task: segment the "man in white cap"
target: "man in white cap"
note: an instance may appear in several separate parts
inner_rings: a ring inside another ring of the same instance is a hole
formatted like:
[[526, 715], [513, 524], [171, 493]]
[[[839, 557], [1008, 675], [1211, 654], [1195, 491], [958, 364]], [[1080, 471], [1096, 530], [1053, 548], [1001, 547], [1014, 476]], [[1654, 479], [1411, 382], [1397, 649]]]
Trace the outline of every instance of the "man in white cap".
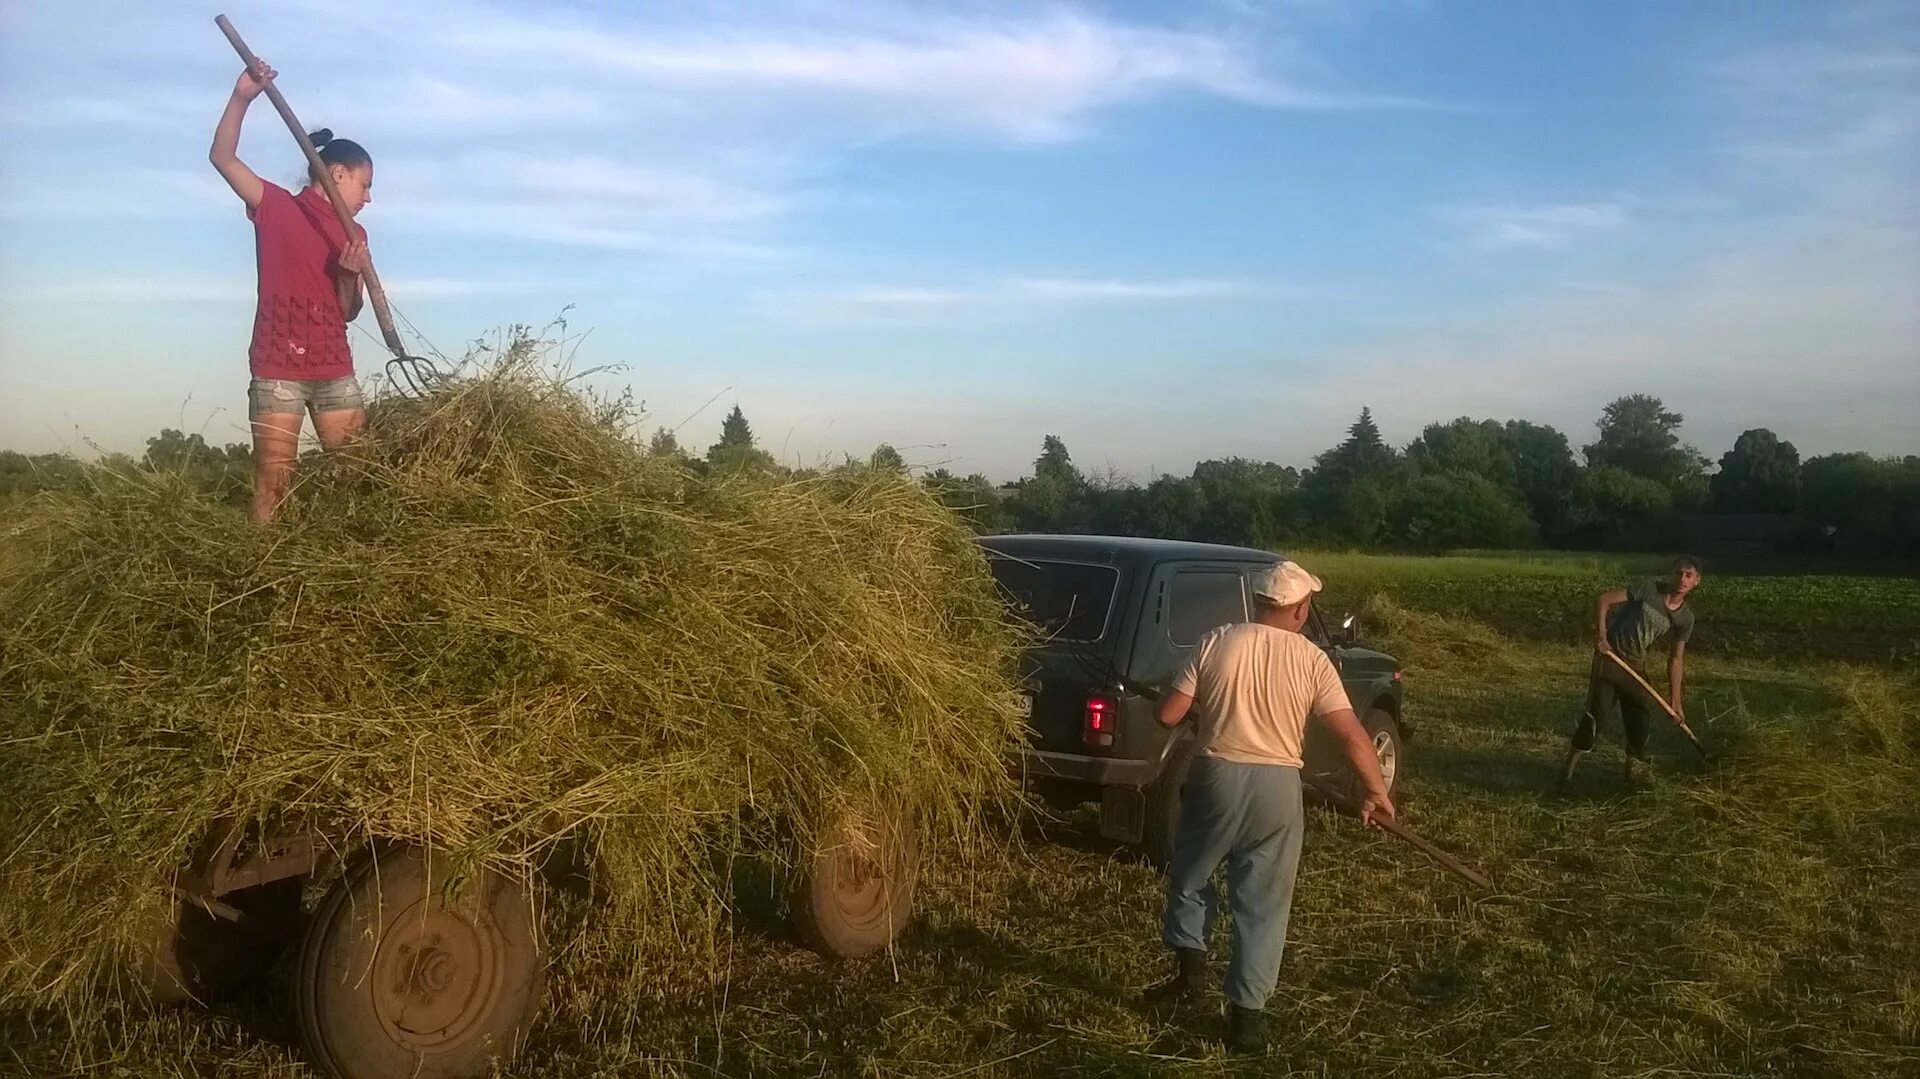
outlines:
[[1295, 562], [1279, 562], [1253, 579], [1254, 620], [1221, 627], [1206, 634], [1158, 707], [1159, 722], [1172, 728], [1197, 711], [1196, 754], [1183, 791], [1180, 817], [1170, 867], [1162, 937], [1178, 959], [1175, 976], [1147, 991], [1150, 1002], [1185, 1006], [1203, 1000], [1208, 992], [1207, 946], [1218, 899], [1211, 879], [1224, 860], [1235, 933], [1225, 987], [1229, 1000], [1230, 1046], [1238, 1052], [1260, 1052], [1266, 1045], [1266, 1003], [1276, 985], [1304, 827], [1300, 775], [1306, 720], [1316, 716], [1338, 739], [1368, 791], [1361, 814], [1368, 823], [1395, 814], [1374, 752], [1327, 654], [1300, 633], [1322, 582]]

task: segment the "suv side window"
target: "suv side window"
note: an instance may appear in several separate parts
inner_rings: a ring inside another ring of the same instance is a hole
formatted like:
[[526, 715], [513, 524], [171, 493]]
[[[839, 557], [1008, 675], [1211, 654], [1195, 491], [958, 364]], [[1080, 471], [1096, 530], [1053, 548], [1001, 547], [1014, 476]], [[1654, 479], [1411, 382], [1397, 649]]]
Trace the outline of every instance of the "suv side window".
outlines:
[[1234, 570], [1180, 570], [1173, 577], [1169, 591], [1168, 635], [1175, 646], [1192, 646], [1208, 631], [1223, 625], [1245, 621], [1246, 613], [1242, 575]]
[[1309, 639], [1322, 649], [1332, 649], [1332, 642], [1318, 609], [1317, 604], [1310, 612], [1309, 618], [1304, 630]]

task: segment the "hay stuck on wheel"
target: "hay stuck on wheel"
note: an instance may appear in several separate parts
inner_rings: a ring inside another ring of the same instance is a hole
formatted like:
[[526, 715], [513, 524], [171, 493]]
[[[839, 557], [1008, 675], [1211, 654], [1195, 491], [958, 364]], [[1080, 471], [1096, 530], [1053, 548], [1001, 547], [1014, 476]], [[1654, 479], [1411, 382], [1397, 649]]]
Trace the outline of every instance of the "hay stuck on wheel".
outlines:
[[634, 443], [625, 408], [587, 396], [544, 371], [539, 344], [522, 336], [495, 361], [418, 402], [388, 396], [370, 408], [368, 434], [350, 450], [306, 462], [282, 520], [264, 530], [170, 475], [93, 469], [77, 487], [9, 510], [0, 539], [0, 923], [0, 1002], [90, 1013], [114, 971], [138, 962], [173, 875], [222, 821], [309, 832], [346, 851], [392, 840], [446, 852], [453, 863], [527, 879], [557, 843], [586, 839], [596, 905], [548, 944], [561, 962], [632, 974], [601, 1002], [628, 1000], [659, 953], [708, 951], [726, 924], [726, 865], [734, 852], [801, 861], [850, 806], [881, 804], [911, 816], [935, 849], [976, 837], [983, 811], [1014, 793], [1007, 762], [1022, 718], [1010, 707], [1019, 637], [1005, 625], [986, 564], [961, 523], [904, 476], [854, 466], [803, 479], [746, 473], [706, 477]]

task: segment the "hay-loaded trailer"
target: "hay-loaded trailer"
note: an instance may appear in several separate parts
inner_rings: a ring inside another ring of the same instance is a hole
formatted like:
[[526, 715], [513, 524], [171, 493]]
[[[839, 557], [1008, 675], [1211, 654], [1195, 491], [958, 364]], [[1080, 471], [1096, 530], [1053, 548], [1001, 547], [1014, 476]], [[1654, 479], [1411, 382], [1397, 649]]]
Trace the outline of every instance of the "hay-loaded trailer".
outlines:
[[1013, 705], [1025, 630], [1009, 623], [984, 557], [962, 521], [910, 476], [856, 465], [805, 476], [689, 467], [634, 440], [632, 415], [548, 373], [538, 344], [520, 336], [495, 359], [425, 399], [377, 399], [352, 450], [304, 463], [297, 496], [272, 528], [261, 529], [179, 474], [104, 466], [10, 514], [0, 534], [0, 876], [0, 1003], [96, 1023], [113, 1015], [101, 991], [131, 970], [161, 999], [205, 999], [286, 957], [300, 1029], [322, 1068], [341, 1077], [465, 1076], [515, 1048], [540, 1004], [544, 970], [567, 982], [569, 1006], [633, 1016], [645, 1007], [609, 994], [646, 992], [647, 959], [709, 955], [710, 933], [755, 920], [760, 897], [787, 895], [801, 936], [830, 955], [860, 955], [892, 942], [912, 907], [917, 851], [985, 838], [988, 811], [1018, 797], [1009, 764], [1025, 715]]
[[[583, 872], [578, 844], [562, 844], [541, 873], [525, 883], [483, 868], [462, 874], [446, 853], [403, 844], [368, 844], [347, 851], [320, 834], [263, 835], [252, 829], [229, 826], [210, 836], [173, 884], [172, 916], [156, 927], [153, 950], [133, 980], [152, 1000], [168, 1005], [210, 1000], [262, 975], [297, 946], [291, 969], [294, 1019], [314, 1064], [337, 1079], [442, 1079], [487, 1074], [493, 1060], [511, 1056], [523, 1043], [542, 1005], [546, 963], [540, 939], [539, 905], [546, 889], [577, 884]], [[789, 896], [793, 926], [801, 940], [827, 956], [853, 958], [890, 946], [910, 916], [920, 861], [912, 827], [876, 811], [843, 818], [817, 850], [793, 871]], [[303, 913], [303, 893], [315, 882], [330, 882], [311, 914]]]

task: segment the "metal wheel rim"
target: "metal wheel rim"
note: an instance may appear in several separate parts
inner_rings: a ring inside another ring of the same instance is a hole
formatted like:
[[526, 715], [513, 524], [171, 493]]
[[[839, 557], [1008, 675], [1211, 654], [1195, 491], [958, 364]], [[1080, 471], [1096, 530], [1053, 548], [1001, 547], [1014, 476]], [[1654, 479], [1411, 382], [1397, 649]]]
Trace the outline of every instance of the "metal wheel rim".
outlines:
[[1384, 784], [1391, 791], [1397, 770], [1397, 747], [1391, 734], [1384, 730], [1373, 733], [1373, 744]]
[[834, 907], [851, 926], [864, 931], [886, 924], [890, 919], [893, 902], [891, 880], [898, 868], [888, 865], [894, 861], [892, 846], [884, 840], [863, 839], [857, 829], [849, 828], [850, 835], [832, 850], [828, 858], [828, 883]]
[[498, 1009], [503, 994], [502, 939], [490, 919], [469, 917], [427, 900], [416, 901], [387, 927], [371, 968], [368, 990], [381, 1025], [394, 1042], [411, 1050], [429, 1051], [463, 1043]]

